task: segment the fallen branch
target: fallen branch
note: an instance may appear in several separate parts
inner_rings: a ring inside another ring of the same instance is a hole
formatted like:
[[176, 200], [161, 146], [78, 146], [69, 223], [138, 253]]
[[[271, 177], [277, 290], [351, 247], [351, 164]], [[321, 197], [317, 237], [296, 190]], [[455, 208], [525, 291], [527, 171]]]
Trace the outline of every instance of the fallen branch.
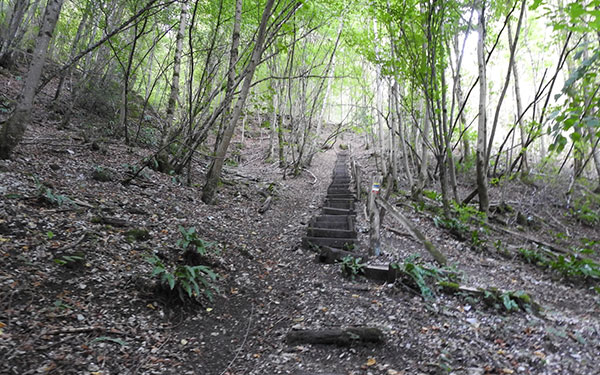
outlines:
[[259, 209], [258, 212], [262, 214], [266, 212], [270, 208], [272, 201], [272, 196], [268, 196]]
[[407, 237], [413, 239], [413, 237], [410, 233], [404, 232], [398, 230], [385, 225], [384, 224], [383, 228], [399, 236], [403, 237]]
[[[42, 332], [41, 336], [50, 335], [68, 334], [72, 334], [85, 333], [95, 331], [107, 331], [107, 329], [103, 327], [95, 326], [88, 326], [84, 327], [70, 327], [44, 332]], [[113, 332], [110, 333], [121, 333], [117, 331]]]
[[527, 235], [512, 231], [508, 229], [493, 225], [490, 225], [488, 222], [489, 227], [497, 232], [505, 233], [510, 235], [521, 239], [544, 247], [555, 252], [563, 254], [570, 254], [572, 253], [568, 250], [553, 244], [531, 237]]
[[317, 183], [318, 179], [309, 169], [305, 168], [302, 168], [306, 171], [314, 178], [314, 180], [311, 184], [313, 185]]
[[422, 233], [414, 226], [408, 220], [398, 209], [385, 200], [381, 199], [380, 197], [376, 197], [376, 203], [384, 207], [389, 213], [393, 217], [402, 224], [405, 228], [410, 234], [412, 236], [423, 244], [424, 248], [432, 255], [435, 260], [439, 265], [444, 266], [447, 264], [447, 259], [440, 251], [436, 249], [432, 242]]

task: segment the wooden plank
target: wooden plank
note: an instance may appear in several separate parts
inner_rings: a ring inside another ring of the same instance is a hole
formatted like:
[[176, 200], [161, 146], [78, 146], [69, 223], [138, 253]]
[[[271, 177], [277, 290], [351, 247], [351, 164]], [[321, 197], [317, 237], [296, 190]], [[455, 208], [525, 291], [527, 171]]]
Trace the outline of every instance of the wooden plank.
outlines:
[[341, 248], [352, 249], [357, 245], [358, 241], [354, 238], [335, 238], [313, 237], [302, 237], [302, 243], [304, 247], [309, 249], [315, 246], [318, 247], [326, 246], [336, 248]]
[[356, 238], [357, 234], [355, 230], [333, 229], [318, 228], [312, 227], [308, 227], [307, 232], [309, 237], [315, 237], [338, 238]]

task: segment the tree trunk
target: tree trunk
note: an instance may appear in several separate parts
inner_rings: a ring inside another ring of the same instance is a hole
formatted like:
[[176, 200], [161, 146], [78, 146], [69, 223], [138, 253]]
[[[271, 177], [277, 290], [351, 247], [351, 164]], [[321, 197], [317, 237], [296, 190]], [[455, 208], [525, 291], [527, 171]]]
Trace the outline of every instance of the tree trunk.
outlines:
[[485, 48], [484, 42], [485, 40], [485, 7], [483, 4], [479, 10], [478, 35], [477, 53], [478, 63], [479, 85], [479, 106], [478, 129], [476, 157], [477, 183], [479, 202], [479, 208], [481, 212], [487, 213], [489, 209], [489, 202], [487, 180], [487, 152], [486, 148], [487, 138], [487, 123], [486, 119], [487, 95], [487, 82], [486, 71]]
[[[526, 2], [523, 0], [521, 5], [521, 9], [517, 25], [514, 43], [509, 46], [510, 52], [508, 69], [505, 78], [504, 84], [501, 92], [499, 98], [493, 121], [490, 135], [486, 152], [486, 156], [485, 163], [487, 168], [491, 154], [492, 147], [499, 119], [500, 112], [510, 81], [513, 66], [514, 66], [515, 53], [523, 18], [526, 7]], [[510, 18], [506, 21], [510, 26]]]
[[[77, 51], [85, 29], [87, 24], [89, 9], [91, 5], [91, 0], [86, 6], [81, 19], [74, 39], [72, 43], [70, 54], [70, 59], [74, 57]], [[65, 79], [70, 73], [69, 68], [60, 74], [59, 82], [57, 86], [53, 100], [56, 101], [60, 96]]]
[[417, 181], [412, 193], [413, 198], [418, 198], [422, 192], [422, 191], [425, 186], [425, 181], [427, 177], [428, 159], [428, 141], [429, 135], [431, 128], [431, 117], [430, 111], [429, 104], [424, 101], [421, 103], [421, 107], [424, 109], [423, 124], [423, 131], [421, 135], [421, 160], [418, 177]]
[[33, 102], [37, 86], [39, 82], [47, 53], [48, 47], [50, 41], [58, 19], [63, 2], [63, 0], [49, 0], [46, 7], [43, 19], [43, 23], [39, 32], [36, 45], [23, 90], [19, 98], [18, 103], [14, 112], [11, 116], [3, 125], [0, 134], [0, 159], [8, 159], [13, 150], [22, 139], [29, 121], [33, 107]]
[[[514, 58], [509, 61], [513, 64], [512, 70], [514, 81], [515, 98], [517, 107], [517, 112], [518, 124], [520, 132], [520, 136], [522, 164], [522, 168], [521, 170], [522, 176], [526, 176], [530, 174], [528, 157], [526, 145], [527, 140], [527, 136], [525, 128], [522, 117], [523, 112], [519, 76], [516, 63]], [[511, 28], [511, 24], [509, 21], [508, 25], [508, 31], [509, 45], [513, 44]]]
[[234, 131], [249, 91], [254, 74], [263, 52], [267, 25], [272, 12], [274, 0], [267, 0], [262, 16], [254, 47], [251, 58], [245, 69], [245, 75], [241, 91], [234, 107], [231, 118], [215, 153], [213, 161], [207, 174], [207, 178], [203, 190], [202, 200], [206, 203], [213, 203], [215, 197], [223, 166], [225, 157]]
[[398, 100], [398, 85], [397, 82], [394, 86], [395, 88], [395, 92], [393, 98], [394, 109], [396, 113], [398, 122], [398, 128], [397, 128], [400, 140], [400, 147], [402, 156], [404, 172], [406, 177], [408, 181], [409, 186], [413, 187], [413, 178], [412, 173], [409, 166], [409, 159], [408, 152], [406, 146], [406, 137], [405, 132], [403, 128], [403, 119], [402, 114]]
[[18, 41], [16, 37], [19, 28], [24, 19], [25, 13], [29, 4], [29, 0], [16, 0], [13, 7], [8, 21], [2, 31], [0, 49], [0, 66], [9, 67], [12, 63], [12, 57], [13, 49]]
[[166, 113], [166, 121], [163, 136], [159, 148], [157, 159], [159, 170], [167, 173], [171, 171], [172, 167], [169, 162], [168, 152], [167, 147], [170, 142], [172, 142], [176, 132], [173, 128], [173, 124], [175, 119], [175, 110], [179, 97], [179, 92], [181, 65], [181, 60], [183, 49], [183, 43], [187, 26], [188, 8], [188, 4], [184, 2], [181, 6], [180, 21], [178, 31], [176, 38], [176, 48], [173, 63], [173, 73], [171, 81], [170, 90]]

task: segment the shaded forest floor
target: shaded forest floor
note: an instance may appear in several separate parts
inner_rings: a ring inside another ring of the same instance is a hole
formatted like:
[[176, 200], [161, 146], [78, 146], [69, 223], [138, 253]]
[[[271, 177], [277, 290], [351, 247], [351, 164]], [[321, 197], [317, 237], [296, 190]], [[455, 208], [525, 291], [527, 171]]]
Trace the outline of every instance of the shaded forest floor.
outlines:
[[[498, 230], [480, 230], [480, 242], [459, 239], [436, 221], [436, 195], [419, 207], [400, 195], [391, 200], [437, 245], [468, 286], [528, 292], [543, 309], [543, 313], [504, 311], [501, 301], [494, 306], [472, 296], [438, 293], [427, 299], [407, 283], [381, 285], [360, 277], [352, 280], [342, 276], [339, 265], [318, 265], [314, 252], [300, 247], [309, 219], [319, 213], [336, 157], [335, 148], [317, 155], [309, 171], [296, 178], [283, 178], [282, 170], [262, 160], [268, 142], [252, 132], [240, 149], [240, 165], [226, 168], [217, 205], [207, 206], [200, 199], [200, 188], [208, 160], [195, 161], [191, 188], [173, 178], [147, 169], [128, 186], [121, 183], [150, 151], [91, 135], [89, 124], [96, 121], [79, 112], [68, 129], [59, 130], [60, 112], [49, 110], [48, 93], [42, 93], [26, 138], [11, 161], [0, 161], [0, 373], [101, 374], [590, 374], [599, 373], [596, 361], [600, 353], [600, 295], [594, 291], [597, 281], [568, 276], [527, 262], [517, 248], [535, 248], [523, 235], [566, 249], [586, 247], [597, 262], [599, 229], [585, 226], [570, 215], [561, 181], [540, 180], [529, 186], [516, 181], [504, 181], [490, 191], [493, 202], [505, 202], [513, 208], [490, 223], [517, 233], [517, 237]], [[179, 226], [196, 228], [202, 238], [219, 244], [220, 252], [202, 260], [221, 275], [212, 301], [184, 305], [156, 289], [147, 257], [152, 254], [169, 261], [181, 257]], [[377, 326], [384, 331], [385, 344], [347, 348], [312, 345], [288, 346], [283, 339], [291, 328], [349, 327], [359, 325]], [[410, 255], [420, 254], [424, 265], [432, 267], [420, 244], [403, 235], [385, 229], [383, 259], [401, 262]], [[356, 136], [347, 135], [343, 142], [352, 144], [358, 162], [368, 174], [375, 162]], [[13, 77], [0, 76], [3, 98], [14, 97], [18, 87]], [[272, 207], [262, 215], [258, 212], [266, 193], [273, 195]], [[359, 208], [358, 228], [362, 243], [366, 241], [366, 223]], [[472, 189], [472, 177], [464, 175], [461, 195]], [[386, 217], [385, 225], [401, 233], [404, 229]]]

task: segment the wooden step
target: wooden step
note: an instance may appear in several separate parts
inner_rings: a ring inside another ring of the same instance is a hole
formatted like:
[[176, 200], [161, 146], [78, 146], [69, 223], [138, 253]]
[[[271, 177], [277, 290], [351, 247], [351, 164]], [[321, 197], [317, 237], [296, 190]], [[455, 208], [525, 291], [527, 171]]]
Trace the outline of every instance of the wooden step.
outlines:
[[354, 220], [353, 216], [336, 215], [332, 215], [324, 214], [315, 217], [315, 220], [320, 222], [324, 221], [329, 222], [352, 222], [352, 226], [354, 222]]
[[314, 237], [307, 237], [302, 237], [302, 244], [305, 248], [310, 249], [314, 247], [318, 248], [324, 246], [349, 250], [351, 250], [356, 247], [358, 243], [357, 239], [353, 238], [336, 238]]
[[390, 264], [386, 264], [382, 265], [369, 265], [363, 268], [364, 276], [367, 278], [378, 281], [382, 281], [387, 283], [391, 283], [395, 282], [398, 273], [397, 270], [393, 269]]
[[[350, 225], [349, 221], [318, 221], [314, 219], [313, 219], [309, 222], [308, 226], [309, 228], [328, 229], [348, 230], [353, 229]], [[338, 217], [340, 216], [335, 216]]]
[[324, 207], [331, 208], [345, 209], [354, 210], [354, 200], [340, 200], [326, 199], [324, 203]]
[[328, 215], [355, 215], [355, 211], [352, 209], [346, 209], [330, 207], [323, 207], [323, 214]]
[[306, 230], [309, 237], [314, 237], [337, 238], [356, 238], [357, 234], [355, 230], [351, 229], [346, 230], [344, 229], [328, 229], [322, 228], [310, 227]]
[[338, 186], [331, 188], [327, 188], [327, 194], [352, 194], [352, 191], [351, 191], [349, 186], [343, 187], [336, 187]]
[[328, 194], [326, 197], [326, 199], [350, 199], [356, 202], [356, 198], [355, 198], [354, 194]]

